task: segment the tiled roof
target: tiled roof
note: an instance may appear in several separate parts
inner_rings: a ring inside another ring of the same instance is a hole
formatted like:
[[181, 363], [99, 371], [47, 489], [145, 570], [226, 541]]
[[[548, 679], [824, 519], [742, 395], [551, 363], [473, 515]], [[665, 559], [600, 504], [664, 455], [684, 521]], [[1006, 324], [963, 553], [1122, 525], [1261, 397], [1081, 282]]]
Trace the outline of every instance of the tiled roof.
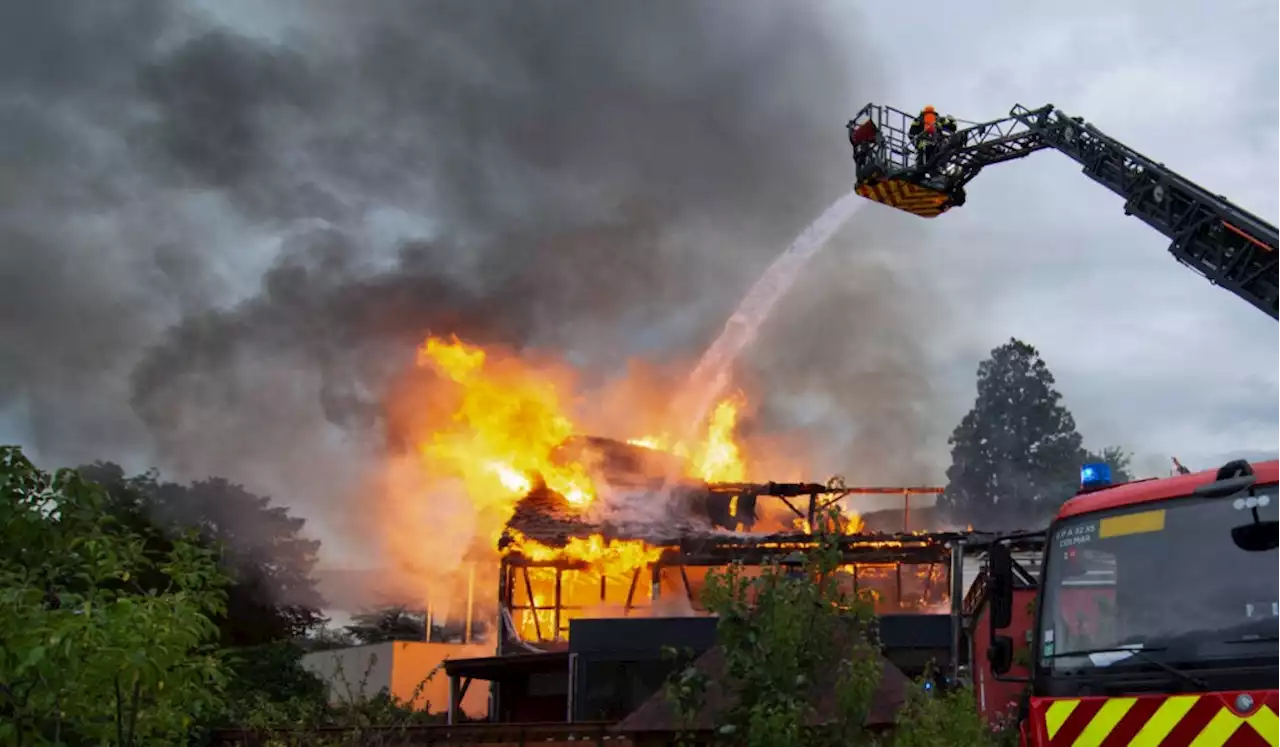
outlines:
[[589, 521], [586, 515], [558, 494], [540, 486], [520, 501], [508, 523], [509, 527], [533, 539], [543, 542], [548, 542], [558, 537], [590, 534], [597, 530], [596, 525]]

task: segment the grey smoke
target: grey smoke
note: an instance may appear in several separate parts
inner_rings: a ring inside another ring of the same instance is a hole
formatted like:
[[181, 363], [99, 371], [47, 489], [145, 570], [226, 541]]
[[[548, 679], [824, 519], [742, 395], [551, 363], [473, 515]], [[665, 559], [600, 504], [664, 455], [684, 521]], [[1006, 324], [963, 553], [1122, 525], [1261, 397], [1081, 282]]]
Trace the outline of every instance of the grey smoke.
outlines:
[[[74, 463], [102, 459], [162, 468], [170, 478], [228, 477], [322, 517], [388, 442], [379, 401], [426, 331], [568, 352], [591, 379], [614, 371], [632, 354], [662, 361], [694, 358], [772, 257], [850, 183], [843, 123], [878, 88], [871, 47], [858, 34], [859, 17], [844, 3], [440, 1], [430, 2], [227, 4], [214, 15], [157, 0], [89, 4], [50, 0], [0, 6], [0, 273], [0, 407], [45, 462]], [[795, 424], [795, 399], [824, 403], [831, 417], [812, 426], [827, 444], [822, 468], [855, 462], [885, 483], [923, 469], [916, 456], [928, 394], [919, 363], [919, 329], [890, 266], [870, 249], [883, 239], [873, 217], [839, 237], [756, 345], [741, 379], [762, 403], [755, 427]]]

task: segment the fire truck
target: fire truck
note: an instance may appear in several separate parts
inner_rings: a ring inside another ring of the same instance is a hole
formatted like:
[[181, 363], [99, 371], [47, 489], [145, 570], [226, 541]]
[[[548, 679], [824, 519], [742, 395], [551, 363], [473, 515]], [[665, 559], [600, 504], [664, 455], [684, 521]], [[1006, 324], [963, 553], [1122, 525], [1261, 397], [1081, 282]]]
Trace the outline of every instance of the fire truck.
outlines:
[[924, 218], [934, 218], [966, 202], [965, 188], [985, 167], [1022, 158], [1043, 150], [1057, 150], [1081, 164], [1086, 175], [1122, 197], [1126, 214], [1135, 216], [1170, 239], [1169, 251], [1178, 261], [1274, 318], [1278, 317], [1277, 231], [1276, 227], [1102, 133], [1096, 127], [1048, 105], [1032, 110], [1017, 104], [1008, 117], [938, 134], [927, 141], [910, 133], [917, 116], [886, 106], [868, 103], [847, 126], [856, 166], [856, 192], [865, 198]]
[[1014, 637], [1006, 634], [1023, 611], [1014, 605], [1021, 570], [1006, 544], [997, 542], [990, 547], [987, 573], [988, 673], [992, 678], [1021, 684], [1017, 713], [1021, 745], [1277, 745], [1280, 741], [1276, 687], [1280, 676], [1280, 591], [1278, 461], [1251, 463], [1240, 460], [1205, 472], [1112, 485], [1106, 464], [1082, 468], [1081, 491], [1063, 505], [1049, 528], [1030, 621], [1029, 677], [1012, 677]]
[[[1232, 461], [1216, 470], [1113, 485], [1105, 463], [1083, 466], [1079, 493], [1064, 504], [1043, 536], [1043, 551], [1034, 575], [1019, 563], [1012, 536], [991, 544], [980, 596], [973, 619], [986, 618], [987, 636], [975, 636], [974, 662], [987, 661], [974, 677], [987, 716], [1004, 704], [987, 702], [989, 693], [1013, 694], [1021, 745], [1280, 745], [1277, 686], [1280, 677], [1280, 577], [1277, 462]], [[928, 219], [966, 203], [965, 186], [985, 167], [1053, 148], [1081, 164], [1086, 175], [1124, 198], [1124, 209], [1166, 236], [1174, 259], [1277, 319], [1277, 228], [1051, 105], [1033, 110], [1016, 105], [1005, 118], [923, 136], [911, 127], [919, 118], [891, 107], [869, 104], [847, 126], [857, 169], [856, 192], [865, 198]], [[1015, 677], [1015, 633], [1029, 648]]]

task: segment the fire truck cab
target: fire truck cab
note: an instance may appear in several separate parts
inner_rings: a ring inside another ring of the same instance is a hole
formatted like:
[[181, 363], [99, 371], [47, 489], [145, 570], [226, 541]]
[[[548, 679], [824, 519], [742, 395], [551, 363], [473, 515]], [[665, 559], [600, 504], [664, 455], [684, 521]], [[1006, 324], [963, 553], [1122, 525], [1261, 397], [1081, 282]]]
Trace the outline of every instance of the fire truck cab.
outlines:
[[[1278, 461], [1252, 463], [1241, 460], [1201, 473], [1112, 485], [1106, 464], [1082, 468], [1081, 491], [1063, 505], [1048, 530], [1031, 631], [1030, 669], [1017, 710], [1022, 745], [1280, 745], [1277, 692], [1280, 675], [1280, 559], [1277, 554], [1280, 501], [1277, 496]], [[995, 678], [1010, 680], [1014, 641], [1007, 633], [1013, 617], [1014, 565], [1007, 544], [995, 543], [989, 552], [989, 666]]]

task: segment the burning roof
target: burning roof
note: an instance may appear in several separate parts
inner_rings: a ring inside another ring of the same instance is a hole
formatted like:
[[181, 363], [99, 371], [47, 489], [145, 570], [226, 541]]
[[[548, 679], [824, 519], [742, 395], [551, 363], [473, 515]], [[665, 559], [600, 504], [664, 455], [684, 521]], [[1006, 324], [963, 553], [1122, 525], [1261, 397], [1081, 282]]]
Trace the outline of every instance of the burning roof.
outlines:
[[598, 484], [608, 487], [590, 505], [577, 504], [543, 484], [538, 485], [516, 504], [506, 528], [532, 540], [549, 545], [565, 545], [569, 538], [599, 534], [611, 539], [658, 542], [692, 534], [704, 534], [716, 530], [715, 511], [708, 505], [731, 502], [730, 496], [717, 496], [705, 482], [683, 476], [686, 468], [682, 461], [664, 452], [601, 437], [577, 437], [568, 441], [557, 453], [557, 459], [570, 458], [582, 464], [589, 464]]

